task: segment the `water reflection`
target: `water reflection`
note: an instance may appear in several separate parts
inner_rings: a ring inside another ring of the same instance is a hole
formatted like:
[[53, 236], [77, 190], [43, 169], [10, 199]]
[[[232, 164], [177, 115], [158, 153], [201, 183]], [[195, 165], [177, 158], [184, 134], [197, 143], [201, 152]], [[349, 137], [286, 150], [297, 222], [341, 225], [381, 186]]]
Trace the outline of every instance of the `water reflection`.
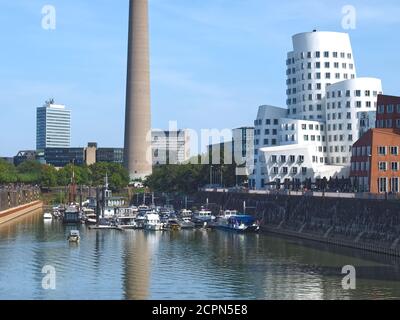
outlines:
[[[70, 244], [66, 241], [69, 230], [77, 227], [67, 227], [55, 221], [44, 222], [40, 212], [0, 226], [0, 299], [130, 299], [134, 300], [151, 299], [384, 299], [400, 299], [400, 275], [398, 259], [314, 243], [262, 235], [244, 235], [225, 232], [199, 230], [193, 231], [148, 233], [143, 231], [91, 231], [80, 225], [81, 241], [80, 245]], [[357, 272], [357, 291], [344, 291], [341, 286], [341, 268], [345, 265], [355, 265]], [[53, 265], [57, 272], [57, 290], [42, 290], [41, 283], [43, 275], [41, 271], [44, 265]]]

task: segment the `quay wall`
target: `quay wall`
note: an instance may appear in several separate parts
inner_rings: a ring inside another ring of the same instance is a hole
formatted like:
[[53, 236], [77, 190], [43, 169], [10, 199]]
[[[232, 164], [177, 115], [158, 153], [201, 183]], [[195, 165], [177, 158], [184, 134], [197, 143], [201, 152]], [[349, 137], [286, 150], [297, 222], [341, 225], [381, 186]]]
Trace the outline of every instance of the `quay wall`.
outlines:
[[197, 204], [205, 204], [207, 201], [215, 213], [222, 208], [229, 209], [235, 209], [244, 212], [244, 201], [246, 204], [246, 213], [251, 214], [260, 221], [262, 231], [342, 246], [360, 249], [389, 255], [400, 256], [400, 200], [344, 198], [282, 195], [218, 192], [199, 192], [195, 200]]
[[0, 211], [0, 225], [8, 222], [12, 220], [28, 214], [36, 211], [43, 208], [43, 202], [39, 200], [29, 203], [2, 211]]

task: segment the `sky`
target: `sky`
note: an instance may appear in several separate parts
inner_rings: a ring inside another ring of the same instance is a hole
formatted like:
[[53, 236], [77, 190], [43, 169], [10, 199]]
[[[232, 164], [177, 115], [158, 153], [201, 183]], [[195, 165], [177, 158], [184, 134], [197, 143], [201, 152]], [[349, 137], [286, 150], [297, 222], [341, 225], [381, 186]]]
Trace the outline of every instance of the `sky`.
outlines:
[[[152, 128], [167, 129], [170, 121], [177, 121], [178, 127], [197, 130], [212, 128], [221, 129], [252, 125], [257, 115], [258, 105], [268, 104], [285, 107], [285, 91], [286, 53], [292, 49], [291, 39], [294, 34], [314, 30], [348, 32], [352, 42], [358, 76], [381, 77], [385, 94], [400, 95], [398, 76], [400, 65], [399, 53], [400, 5], [397, 0], [333, 0], [283, 0], [279, 1], [261, 0], [150, 0], [150, 24], [152, 119]], [[52, 96], [57, 103], [66, 105], [72, 112], [72, 146], [84, 146], [93, 141], [104, 147], [123, 147], [128, 19], [128, 0], [12, 0], [0, 0], [0, 38], [2, 42], [0, 50], [0, 156], [13, 156], [20, 150], [34, 149], [36, 136], [36, 108]], [[344, 30], [342, 26], [343, 15], [342, 10], [345, 5], [353, 5], [356, 15], [356, 29]], [[56, 20], [55, 29], [44, 29], [42, 9], [46, 4], [55, 7]]]

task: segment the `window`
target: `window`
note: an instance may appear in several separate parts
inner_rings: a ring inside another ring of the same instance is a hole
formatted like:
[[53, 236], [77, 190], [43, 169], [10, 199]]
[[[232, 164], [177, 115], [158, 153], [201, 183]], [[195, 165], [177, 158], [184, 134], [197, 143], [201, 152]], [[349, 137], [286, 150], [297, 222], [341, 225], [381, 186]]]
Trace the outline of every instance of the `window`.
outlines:
[[273, 174], [276, 174], [274, 175], [278, 174], [279, 170], [278, 167], [273, 167]]
[[279, 123], [278, 119], [274, 119], [274, 125], [278, 125]]
[[331, 74], [330, 73], [326, 73], [325, 76], [326, 79], [330, 79], [331, 78]]
[[385, 162], [379, 162], [378, 167], [379, 167], [379, 171], [387, 171], [387, 163]]
[[339, 68], [339, 63], [337, 62], [334, 63], [334, 68]]
[[284, 175], [285, 174], [288, 174], [288, 167], [283, 167], [282, 171]]
[[387, 108], [387, 113], [393, 113], [394, 109], [394, 106], [392, 105], [388, 105]]
[[271, 125], [271, 119], [266, 119], [266, 125]]
[[329, 52], [327, 51], [324, 52], [324, 57], [327, 58], [329, 58]]
[[393, 171], [398, 171], [398, 164], [400, 163], [396, 162], [392, 162], [391, 165], [392, 172]]
[[333, 56], [334, 58], [338, 58], [338, 52], [333, 52]]
[[379, 146], [378, 149], [378, 155], [383, 156], [385, 156], [387, 154], [386, 150], [387, 152], [386, 148], [387, 149], [385, 146]]
[[271, 162], [276, 163], [277, 161], [277, 156], [276, 155], [272, 155], [271, 158]]
[[378, 183], [378, 188], [380, 193], [386, 193], [387, 191], [387, 178], [381, 178], [383, 177], [379, 178]]
[[306, 167], [302, 167], [302, 174], [305, 175], [307, 174], [307, 168]]
[[324, 64], [325, 68], [330, 68], [330, 63], [329, 62], [325, 62]]
[[264, 139], [264, 145], [268, 145], [269, 143], [269, 139]]
[[293, 167], [292, 169], [292, 173], [295, 174], [299, 173], [298, 172], [298, 168], [297, 167]]
[[357, 97], [361, 97], [361, 90], [356, 90], [355, 93], [356, 98]]
[[317, 51], [315, 54], [316, 58], [320, 58], [320, 51]]
[[282, 163], [285, 163], [286, 161], [286, 156], [285, 155], [281, 155], [280, 159]]
[[295, 156], [294, 155], [290, 155], [289, 159], [291, 163], [294, 163], [295, 161]]
[[273, 129], [272, 131], [272, 135], [277, 135], [277, 129]]
[[301, 154], [298, 158], [300, 163], [303, 163], [304, 161], [304, 156], [302, 155]]
[[272, 141], [271, 144], [273, 145], [277, 145], [277, 140], [275, 139], [270, 140]]
[[309, 136], [308, 135], [304, 135], [304, 141], [309, 141]]
[[391, 178], [391, 191], [394, 193], [398, 193], [399, 191], [399, 178]]
[[265, 129], [265, 135], [269, 135], [270, 133], [270, 129]]
[[391, 149], [391, 154], [394, 155], [398, 155], [398, 147], [396, 146], [392, 146]]
[[378, 108], [378, 113], [380, 114], [384, 114], [385, 112], [385, 106], [383, 105], [379, 105]]

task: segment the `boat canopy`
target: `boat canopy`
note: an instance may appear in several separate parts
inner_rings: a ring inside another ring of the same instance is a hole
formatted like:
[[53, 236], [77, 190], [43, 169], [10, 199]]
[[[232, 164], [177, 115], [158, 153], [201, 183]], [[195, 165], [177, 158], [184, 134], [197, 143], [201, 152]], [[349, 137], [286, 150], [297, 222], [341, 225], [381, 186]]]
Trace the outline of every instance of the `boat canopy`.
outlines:
[[71, 230], [70, 232], [70, 236], [79, 236], [79, 231], [77, 230]]

